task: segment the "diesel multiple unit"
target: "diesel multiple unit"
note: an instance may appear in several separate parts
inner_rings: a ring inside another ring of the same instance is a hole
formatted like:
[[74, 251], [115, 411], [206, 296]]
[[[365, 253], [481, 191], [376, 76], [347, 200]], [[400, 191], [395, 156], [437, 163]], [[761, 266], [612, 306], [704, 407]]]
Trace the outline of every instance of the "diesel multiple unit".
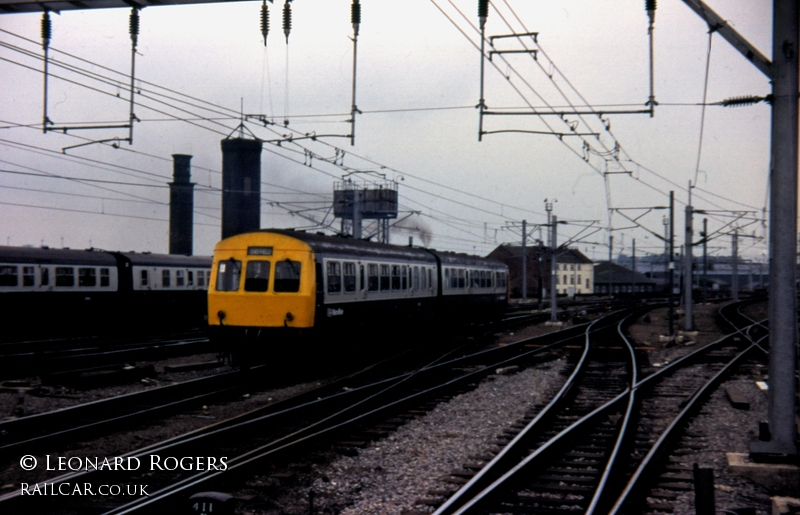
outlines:
[[497, 318], [507, 306], [507, 266], [499, 262], [479, 257], [419, 248], [397, 246], [291, 230], [260, 230], [223, 239], [215, 248], [208, 298], [208, 321], [212, 339], [239, 356], [263, 358], [278, 350], [288, 339], [311, 334], [345, 336], [367, 327], [389, 332], [410, 322], [424, 328], [430, 323], [445, 324]]

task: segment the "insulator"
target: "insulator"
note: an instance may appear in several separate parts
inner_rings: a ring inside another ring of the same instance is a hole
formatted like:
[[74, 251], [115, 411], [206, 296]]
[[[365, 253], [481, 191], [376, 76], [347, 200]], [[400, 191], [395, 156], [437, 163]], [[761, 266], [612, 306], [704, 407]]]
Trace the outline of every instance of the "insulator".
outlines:
[[139, 13], [136, 8], [132, 8], [129, 21], [129, 30], [132, 41], [136, 42], [139, 34]]
[[351, 7], [351, 23], [355, 26], [360, 25], [361, 21], [361, 6], [358, 0], [353, 0]]
[[485, 20], [488, 16], [488, 0], [479, 0], [478, 5], [478, 17], [481, 19]]
[[645, 0], [645, 10], [649, 12], [655, 11], [656, 9], [657, 0]]
[[267, 43], [267, 37], [269, 30], [269, 14], [268, 7], [266, 4], [266, 0], [264, 0], [261, 7], [261, 31], [264, 42], [265, 47]]
[[288, 39], [291, 29], [291, 7], [289, 1], [290, 0], [286, 0], [284, 4], [283, 11], [283, 29], [286, 39], [288, 45]]
[[49, 15], [49, 11], [45, 11], [42, 18], [41, 25], [41, 34], [43, 42], [45, 46], [49, 45], [52, 35], [52, 24], [51, 19]]
[[736, 107], [752, 105], [760, 102], [766, 100], [764, 97], [756, 96], [745, 96], [741, 97], [735, 97], [727, 99], [722, 102], [722, 106], [727, 107]]

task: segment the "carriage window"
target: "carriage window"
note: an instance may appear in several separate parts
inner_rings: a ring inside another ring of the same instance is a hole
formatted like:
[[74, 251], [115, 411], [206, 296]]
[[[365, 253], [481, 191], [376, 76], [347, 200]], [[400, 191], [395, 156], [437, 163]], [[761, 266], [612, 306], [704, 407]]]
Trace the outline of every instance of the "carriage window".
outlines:
[[425, 267], [421, 267], [420, 282], [420, 287], [422, 290], [426, 289], [427, 285], [426, 284], [426, 269]]
[[187, 285], [189, 286], [193, 286], [194, 282], [194, 272], [190, 270], [188, 271], [187, 272]]
[[356, 292], [356, 268], [355, 263], [350, 262], [346, 262], [343, 264], [344, 276], [344, 292]]
[[49, 284], [49, 269], [47, 268], [41, 268], [40, 273], [40, 278], [42, 287], [43, 286], [48, 286]]
[[79, 287], [92, 287], [96, 286], [97, 282], [96, 271], [94, 268], [78, 268], [79, 282]]
[[148, 275], [149, 275], [147, 270], [141, 270], [140, 279], [140, 284], [143, 288], [144, 287], [148, 286]]
[[386, 291], [390, 290], [390, 265], [380, 265], [380, 291]]
[[200, 287], [204, 287], [205, 285], [205, 271], [201, 270], [197, 272], [197, 286]]
[[167, 288], [171, 286], [171, 274], [169, 269], [163, 269], [162, 272], [162, 287]]
[[408, 267], [404, 265], [403, 264], [401, 273], [402, 283], [402, 289], [407, 291], [408, 287]]
[[399, 290], [401, 285], [400, 274], [401, 269], [399, 265], [392, 265], [392, 274], [391, 289], [397, 291], [395, 290]]
[[300, 292], [301, 263], [298, 261], [293, 261], [286, 259], [276, 263], [275, 271], [274, 292]]
[[462, 289], [466, 287], [465, 270], [463, 269], [459, 269], [458, 272], [458, 288], [462, 288]]
[[175, 271], [176, 277], [176, 286], [179, 287], [183, 287], [185, 284], [184, 270], [177, 270]]
[[428, 283], [429, 287], [433, 288], [432, 274], [432, 270], [430, 269], [428, 269]]
[[18, 282], [17, 278], [18, 274], [17, 267], [15, 266], [0, 266], [0, 286], [11, 286], [16, 287]]
[[244, 285], [244, 290], [254, 292], [265, 292], [268, 290], [270, 271], [270, 262], [262, 260], [254, 260], [248, 262], [246, 268], [246, 273]]
[[106, 287], [110, 286], [110, 270], [107, 268], [101, 268], [100, 271], [100, 286], [102, 287]]
[[217, 291], [238, 291], [241, 272], [241, 261], [231, 259], [219, 262], [218, 268], [216, 288]]
[[74, 273], [74, 269], [71, 267], [56, 267], [55, 273], [56, 277], [55, 285], [63, 287], [71, 287], [75, 285]]
[[35, 267], [29, 266], [25, 266], [23, 269], [23, 286], [35, 286]]
[[342, 289], [341, 284], [341, 266], [340, 262], [330, 261], [327, 264], [327, 293], [340, 293]]
[[379, 291], [379, 285], [378, 264], [368, 264], [368, 291]]
[[419, 267], [414, 266], [413, 271], [413, 289], [415, 290], [419, 290], [420, 288], [419, 273]]

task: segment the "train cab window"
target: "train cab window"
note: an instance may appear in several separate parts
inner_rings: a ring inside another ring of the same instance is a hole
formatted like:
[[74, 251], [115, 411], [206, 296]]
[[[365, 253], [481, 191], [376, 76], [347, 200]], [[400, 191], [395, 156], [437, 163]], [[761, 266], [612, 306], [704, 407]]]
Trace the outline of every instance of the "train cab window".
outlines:
[[379, 285], [378, 264], [368, 264], [368, 291], [379, 291]]
[[342, 289], [341, 280], [341, 264], [336, 261], [329, 261], [327, 264], [327, 293], [340, 293]]
[[110, 286], [110, 270], [107, 268], [101, 268], [100, 271], [100, 286], [102, 287], [106, 287]]
[[176, 279], [175, 284], [176, 282], [176, 287], [181, 287], [185, 286], [185, 281], [184, 270], [176, 270], [175, 273]]
[[408, 267], [405, 265], [403, 265], [401, 271], [402, 286], [402, 290], [407, 290], [408, 288]]
[[141, 270], [140, 277], [140, 286], [143, 287], [147, 287], [149, 282], [149, 275], [147, 270]]
[[271, 264], [269, 261], [261, 260], [252, 260], [247, 263], [244, 286], [244, 291], [257, 292], [265, 292], [268, 290]]
[[0, 266], [0, 286], [9, 286], [16, 287], [18, 284], [18, 271], [17, 266]]
[[220, 261], [218, 266], [216, 287], [216, 291], [238, 291], [241, 272], [241, 261], [230, 259], [228, 260]]
[[391, 289], [395, 291], [400, 290], [401, 282], [400, 276], [401, 268], [399, 265], [392, 265], [392, 274]]
[[56, 277], [55, 282], [55, 286], [60, 287], [72, 287], [75, 285], [74, 270], [72, 267], [56, 267], [55, 273]]
[[293, 261], [286, 259], [276, 263], [275, 269], [274, 292], [286, 292], [290, 293], [299, 292], [300, 288], [301, 264], [299, 261]]
[[356, 267], [355, 263], [349, 262], [344, 262], [343, 267], [344, 291], [349, 293], [356, 291]]
[[380, 291], [390, 291], [390, 265], [380, 265]]
[[23, 266], [23, 286], [35, 286], [35, 267], [29, 266]]
[[188, 271], [187, 272], [187, 286], [193, 286], [194, 284], [194, 271], [190, 270]]
[[162, 287], [167, 288], [171, 286], [171, 271], [168, 269], [163, 269], [162, 272]]
[[413, 269], [413, 289], [415, 290], [419, 290], [420, 288], [420, 284], [419, 267], [415, 266]]
[[48, 286], [49, 284], [49, 269], [45, 267], [44, 267], [40, 269], [40, 282], [41, 286]]

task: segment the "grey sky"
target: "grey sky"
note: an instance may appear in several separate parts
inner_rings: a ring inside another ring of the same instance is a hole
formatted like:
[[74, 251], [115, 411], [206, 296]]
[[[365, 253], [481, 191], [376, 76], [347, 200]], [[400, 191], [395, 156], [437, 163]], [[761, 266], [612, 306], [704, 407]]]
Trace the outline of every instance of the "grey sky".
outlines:
[[[358, 52], [358, 108], [355, 147], [344, 137], [264, 147], [262, 226], [313, 226], [294, 212], [329, 205], [334, 181], [348, 171], [320, 159], [337, 160], [337, 148], [343, 151], [346, 169], [375, 170], [400, 183], [401, 211], [420, 211], [403, 225], [431, 230], [433, 247], [485, 254], [498, 244], [519, 239], [506, 225], [526, 218], [531, 225], [544, 222], [544, 198], [557, 199], [554, 212], [563, 220], [596, 220], [606, 229], [609, 203], [615, 208], [666, 205], [670, 188], [685, 203], [687, 183], [696, 176], [701, 107], [702, 101], [708, 43], [707, 25], [679, 0], [659, 1], [655, 29], [656, 116], [607, 114], [613, 138], [598, 117], [486, 117], [484, 130], [570, 130], [568, 122], [577, 122], [576, 131], [600, 133], [599, 139], [525, 134], [491, 134], [478, 143], [479, 53], [437, 5], [477, 44], [477, 0], [415, 0], [400, 2], [363, 0]], [[64, 246], [167, 252], [168, 189], [35, 177], [8, 171], [164, 186], [171, 178], [173, 153], [191, 154], [196, 184], [195, 254], [209, 254], [219, 237], [220, 140], [237, 127], [236, 112], [263, 113], [298, 133], [347, 134], [350, 105], [352, 52], [349, 0], [295, 0], [288, 50], [280, 26], [281, 1], [270, 5], [272, 23], [266, 51], [257, 25], [261, 2], [143, 9], [135, 74], [146, 96], [154, 84], [197, 99], [182, 112], [138, 95], [133, 145], [87, 145], [61, 154], [61, 148], [85, 142], [73, 136], [97, 139], [128, 136], [126, 131], [105, 130], [42, 134], [42, 62], [5, 45], [14, 45], [40, 56], [39, 15], [1, 15], [0, 29], [33, 40], [34, 44], [0, 31], [0, 170], [0, 243]], [[493, 0], [486, 36], [510, 33], [502, 17], [522, 31], [514, 12], [529, 30], [539, 32], [539, 60], [515, 55], [486, 68], [485, 97], [488, 108], [562, 106], [582, 102], [575, 89], [594, 107], [619, 103], [623, 109], [641, 109], [649, 96], [647, 19], [642, 0]], [[763, 209], [767, 195], [770, 106], [762, 104], [737, 108], [707, 107], [695, 203], [701, 209]], [[127, 74], [130, 68], [129, 10], [69, 11], [53, 17], [52, 58], [78, 64], [55, 51], [62, 51]], [[51, 76], [48, 109], [55, 125], [83, 122], [126, 122], [128, 91], [51, 67], [52, 73], [102, 90], [94, 92]], [[768, 80], [720, 37], [713, 36], [707, 101], [770, 93]], [[771, 3], [761, 0], [712, 0], [710, 5], [767, 56], [771, 56]], [[630, 239], [637, 238], [637, 252], [658, 252], [663, 243], [642, 230], [615, 230], [615, 250], [630, 253]], [[605, 229], [576, 245], [591, 257], [607, 257], [607, 248], [590, 244], [608, 241]], [[617, 141], [623, 166], [634, 175], [609, 174], [606, 187], [602, 171], [620, 171], [619, 164], [595, 153], [613, 149]], [[290, 132], [280, 126], [269, 129], [247, 124], [258, 137], [268, 140]], [[661, 210], [640, 219], [648, 228], [661, 233]], [[196, 114], [226, 118], [214, 121], [165, 121], [171, 117], [194, 118]], [[761, 257], [766, 243], [746, 242], [747, 254]], [[683, 227], [683, 204], [677, 204], [676, 233]], [[561, 226], [562, 236], [578, 235], [580, 226]], [[730, 219], [711, 217], [709, 227], [715, 231]], [[631, 225], [618, 214], [611, 217], [615, 229]], [[395, 231], [393, 241], [404, 244], [411, 233]], [[712, 243], [727, 255], [730, 237]], [[766, 234], [758, 222], [746, 227], [746, 233]], [[201, 111], [200, 100], [226, 108]], [[81, 62], [81, 67], [112, 76], [100, 67]], [[322, 220], [325, 210], [305, 212]], [[501, 48], [521, 48], [511, 40]], [[310, 168], [306, 149], [315, 155]], [[585, 154], [584, 139], [594, 152]], [[174, 106], [178, 101], [157, 97]]]

